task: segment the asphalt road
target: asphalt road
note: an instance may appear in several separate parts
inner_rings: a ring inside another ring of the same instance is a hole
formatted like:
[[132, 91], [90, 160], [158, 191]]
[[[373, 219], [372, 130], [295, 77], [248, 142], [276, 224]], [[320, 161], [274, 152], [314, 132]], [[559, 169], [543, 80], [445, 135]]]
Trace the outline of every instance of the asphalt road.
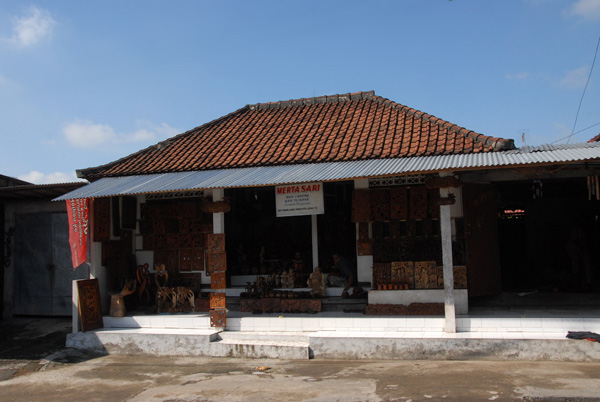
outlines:
[[64, 336], [69, 328], [69, 321], [30, 320], [0, 322], [0, 401], [161, 401], [165, 402], [244, 401], [266, 402], [271, 401], [495, 401], [510, 400], [541, 401], [600, 401], [600, 363], [453, 361], [378, 361], [310, 360], [302, 361], [172, 357], [168, 358], [88, 355], [76, 350], [64, 348]]

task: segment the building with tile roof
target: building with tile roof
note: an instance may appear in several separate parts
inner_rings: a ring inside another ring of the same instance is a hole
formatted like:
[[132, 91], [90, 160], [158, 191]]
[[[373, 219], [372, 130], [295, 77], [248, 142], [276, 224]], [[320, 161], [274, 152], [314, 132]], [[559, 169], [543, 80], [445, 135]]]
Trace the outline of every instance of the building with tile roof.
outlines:
[[[305, 287], [306, 277], [316, 265], [328, 271], [332, 253], [341, 251], [355, 267], [358, 284], [368, 291], [367, 310], [374, 314], [445, 314], [447, 332], [456, 330], [455, 312], [466, 314], [470, 298], [496, 294], [513, 286], [540, 285], [543, 281], [534, 277], [549, 266], [569, 266], [568, 255], [551, 242], [566, 243], [573, 210], [594, 214], [590, 177], [596, 177], [600, 155], [600, 143], [557, 145], [516, 148], [513, 140], [487, 136], [381, 97], [372, 91], [248, 105], [220, 118], [105, 165], [78, 170], [78, 175], [91, 183], [56, 200], [93, 198], [91, 272], [100, 282], [101, 294], [106, 294], [142, 264], [163, 265], [173, 282], [193, 288], [198, 296], [206, 292], [225, 292], [231, 300], [258, 289], [244, 285], [295, 266], [302, 266], [297, 286]], [[551, 205], [564, 230], [543, 229]], [[240, 300], [242, 311], [273, 310], [275, 306], [261, 306]], [[326, 295], [338, 299], [348, 287], [329, 288]], [[524, 239], [521, 244], [513, 243], [525, 234], [536, 232], [539, 241]], [[224, 317], [215, 313], [215, 327], [224, 326]], [[589, 198], [579, 196], [587, 178]], [[567, 197], [572, 208], [564, 209], [564, 191], [573, 195]], [[298, 252], [305, 257], [301, 264], [292, 257]], [[535, 274], [523, 274], [533, 266]]]

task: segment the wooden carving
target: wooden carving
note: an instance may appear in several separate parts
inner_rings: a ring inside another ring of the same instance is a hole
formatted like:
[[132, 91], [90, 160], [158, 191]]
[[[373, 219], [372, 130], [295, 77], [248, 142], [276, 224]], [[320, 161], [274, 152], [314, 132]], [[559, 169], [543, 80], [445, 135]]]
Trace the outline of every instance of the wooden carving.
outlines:
[[93, 202], [93, 215], [94, 221], [93, 230], [94, 228], [93, 237], [94, 242], [106, 241], [110, 240], [110, 198], [95, 198]]
[[210, 253], [223, 253], [226, 251], [225, 244], [225, 234], [209, 234], [206, 236], [207, 246], [207, 251]]
[[202, 212], [209, 213], [224, 213], [228, 212], [232, 209], [228, 200], [227, 200], [222, 201], [208, 202], [202, 204]]
[[373, 263], [373, 278], [374, 286], [385, 284], [391, 284], [391, 263]]
[[467, 287], [467, 267], [465, 266], [455, 266], [453, 271], [454, 277], [454, 287], [457, 289], [466, 289]]
[[207, 253], [207, 266], [206, 268], [208, 273], [218, 272], [222, 272], [227, 270], [227, 266], [226, 253]]
[[359, 239], [362, 240], [368, 239], [370, 238], [369, 233], [369, 223], [367, 222], [360, 222], [359, 224], [358, 222], [358, 227]]
[[226, 273], [224, 272], [213, 272], [211, 275], [211, 289], [225, 289], [226, 287]]
[[372, 221], [388, 221], [390, 218], [390, 198], [388, 190], [371, 190], [370, 198], [371, 218]]
[[369, 190], [354, 190], [352, 198], [352, 222], [371, 222], [370, 199], [370, 194]]
[[420, 262], [415, 262], [415, 289], [429, 289], [428, 267], [426, 263]]
[[408, 190], [405, 188], [393, 188], [389, 190], [390, 200], [390, 220], [404, 220], [408, 218]]
[[88, 280], [81, 280], [77, 281], [78, 299], [79, 315], [80, 315], [82, 331], [88, 331], [98, 329], [103, 327], [103, 321], [100, 298], [98, 279], [90, 279]]
[[364, 240], [359, 239], [357, 242], [357, 254], [360, 256], [364, 256], [371, 255], [373, 254], [372, 247], [372, 241], [368, 239], [362, 239]]
[[222, 309], [226, 308], [226, 294], [221, 292], [217, 293], [218, 292], [213, 292], [211, 293], [210, 294], [210, 309]]
[[224, 309], [221, 309], [217, 310], [211, 310], [209, 313], [210, 319], [210, 323], [211, 327], [225, 328], [226, 326], [226, 310]]
[[428, 210], [427, 198], [428, 194], [427, 188], [423, 187], [414, 187], [410, 189], [409, 204], [409, 219], [426, 219]]

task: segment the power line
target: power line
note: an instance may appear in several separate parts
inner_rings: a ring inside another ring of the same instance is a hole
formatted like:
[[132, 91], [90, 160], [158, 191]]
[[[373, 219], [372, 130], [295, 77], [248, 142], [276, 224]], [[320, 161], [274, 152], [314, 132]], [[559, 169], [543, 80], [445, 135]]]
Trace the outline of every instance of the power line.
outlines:
[[594, 124], [571, 134], [565, 137], [559, 139], [551, 143], [552, 144], [556, 143], [565, 139], [569, 138], [574, 135], [578, 134], [589, 129], [598, 125], [600, 125], [600, 122]]
[[599, 36], [597, 44], [595, 51], [595, 53], [588, 77], [578, 106], [576, 115], [573, 127], [570, 135], [567, 140], [568, 144], [570, 140], [574, 133], [575, 127], [577, 123], [578, 118], [583, 99], [585, 94], [592, 74], [594, 67], [598, 51], [598, 49], [600, 45], [600, 36]]

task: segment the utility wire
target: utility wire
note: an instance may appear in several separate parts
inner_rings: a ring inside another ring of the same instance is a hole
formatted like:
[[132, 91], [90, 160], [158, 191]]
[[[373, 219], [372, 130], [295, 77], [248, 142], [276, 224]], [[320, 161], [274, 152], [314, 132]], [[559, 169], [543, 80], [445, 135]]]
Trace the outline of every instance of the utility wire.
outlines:
[[569, 138], [574, 135], [578, 134], [589, 129], [598, 125], [600, 125], [600, 122], [594, 124], [571, 134], [565, 137], [564, 137], [552, 142], [551, 144], [554, 144], [563, 140]]
[[588, 77], [578, 106], [576, 115], [573, 127], [570, 135], [567, 140], [567, 145], [574, 134], [574, 132], [577, 122], [581, 107], [583, 99], [589, 83], [594, 67], [598, 51], [598, 49], [600, 45], [600, 36], [599, 36], [597, 44], [595, 51], [595, 53]]

